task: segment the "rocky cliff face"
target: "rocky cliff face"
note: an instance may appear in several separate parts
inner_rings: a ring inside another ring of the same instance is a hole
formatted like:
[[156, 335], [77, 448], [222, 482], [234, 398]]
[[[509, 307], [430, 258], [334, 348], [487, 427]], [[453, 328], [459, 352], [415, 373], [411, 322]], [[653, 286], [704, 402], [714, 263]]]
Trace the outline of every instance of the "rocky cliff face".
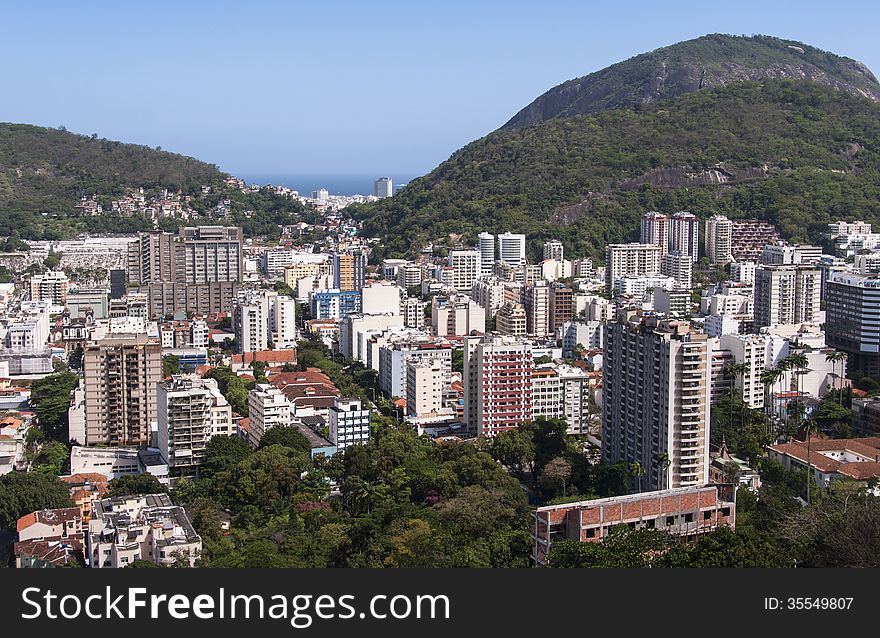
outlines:
[[548, 91], [515, 115], [503, 128], [519, 128], [551, 119], [592, 113], [607, 109], [632, 107], [678, 96], [687, 93], [743, 81], [759, 81], [765, 79], [794, 79], [811, 81], [880, 102], [880, 85], [874, 75], [861, 62], [822, 51], [804, 44], [765, 36], [747, 38], [721, 35], [710, 35], [643, 54], [584, 77], [569, 81]]

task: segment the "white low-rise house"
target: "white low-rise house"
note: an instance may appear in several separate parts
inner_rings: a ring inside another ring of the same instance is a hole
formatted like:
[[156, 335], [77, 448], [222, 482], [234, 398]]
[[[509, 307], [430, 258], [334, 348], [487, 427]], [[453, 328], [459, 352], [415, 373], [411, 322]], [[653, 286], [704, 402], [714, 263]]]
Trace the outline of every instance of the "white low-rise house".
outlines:
[[72, 446], [70, 460], [71, 474], [95, 473], [103, 474], [110, 480], [124, 476], [150, 473], [156, 477], [159, 482], [166, 485], [170, 484], [168, 466], [163, 460], [159, 448], [116, 447], [94, 447]]
[[173, 505], [167, 493], [135, 496], [115, 497], [95, 501], [87, 535], [87, 560], [91, 568], [116, 568], [125, 567], [137, 560], [146, 560], [165, 566], [183, 563], [192, 568], [201, 555], [202, 545], [200, 536], [196, 533], [183, 508]]

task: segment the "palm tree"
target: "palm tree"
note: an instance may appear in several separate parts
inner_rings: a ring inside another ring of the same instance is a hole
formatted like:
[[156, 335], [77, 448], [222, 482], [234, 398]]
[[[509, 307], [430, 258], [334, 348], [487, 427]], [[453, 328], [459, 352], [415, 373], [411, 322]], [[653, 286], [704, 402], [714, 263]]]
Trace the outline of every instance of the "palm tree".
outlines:
[[[799, 351], [788, 356], [795, 373], [795, 390], [799, 402], [801, 398], [801, 393], [800, 389], [801, 385], [801, 378], [810, 363], [803, 351]], [[800, 425], [800, 419], [797, 424]]]
[[[750, 371], [750, 366], [744, 362], [732, 364], [731, 369], [734, 376], [734, 386], [736, 386], [737, 381], [741, 381], [746, 373]], [[741, 421], [741, 433], [745, 428], [745, 423], [746, 405], [740, 405]]]
[[671, 460], [668, 453], [664, 451], [659, 456], [658, 464], [660, 471], [660, 477], [658, 481], [658, 486], [661, 490], [666, 488], [666, 473], [671, 464]]
[[[832, 362], [832, 371], [841, 381], [837, 390], [839, 406], [842, 404], [842, 397], [843, 389], [842, 380], [845, 376], [845, 362], [847, 358], [847, 354], [844, 352], [835, 350], [826, 353], [826, 361]], [[836, 368], [839, 361], [841, 364], [841, 371], [840, 375], [837, 375]]]
[[807, 504], [809, 505], [811, 501], [811, 484], [813, 481], [813, 472], [811, 466], [811, 432], [815, 427], [815, 423], [813, 419], [807, 419], [804, 423], [806, 432], [807, 450], [807, 473], [806, 496]]
[[[775, 416], [775, 403], [773, 399], [773, 387], [777, 384], [783, 373], [783, 371], [777, 368], [766, 368], [761, 375], [761, 381], [765, 387], [765, 391], [767, 394], [770, 416]], [[767, 392], [768, 387], [770, 392]]]
[[630, 472], [630, 476], [633, 478], [638, 478], [639, 492], [641, 493], [642, 489], [642, 485], [641, 478], [645, 473], [643, 468], [640, 462], [637, 461], [630, 464], [629, 468]]

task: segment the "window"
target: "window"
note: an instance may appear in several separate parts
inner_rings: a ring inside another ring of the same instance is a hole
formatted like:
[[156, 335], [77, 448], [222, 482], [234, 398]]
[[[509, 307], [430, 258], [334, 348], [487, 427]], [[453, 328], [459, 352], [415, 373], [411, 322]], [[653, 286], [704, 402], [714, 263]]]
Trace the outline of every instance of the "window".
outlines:
[[726, 508], [722, 508], [722, 514], [724, 517], [728, 517], [730, 514], [730, 508], [728, 507], [724, 507]]
[[669, 526], [673, 525], [675, 522], [675, 516], [667, 516], [666, 519], [666, 525]]
[[586, 530], [586, 538], [595, 538], [596, 536], [597, 529], [595, 528], [591, 528]]
[[703, 512], [703, 520], [707, 520], [711, 519], [711, 514], [713, 514], [709, 511], [705, 511], [707, 512]]
[[685, 515], [685, 522], [689, 523], [694, 521], [694, 517], [693, 513], [688, 513], [686, 514]]

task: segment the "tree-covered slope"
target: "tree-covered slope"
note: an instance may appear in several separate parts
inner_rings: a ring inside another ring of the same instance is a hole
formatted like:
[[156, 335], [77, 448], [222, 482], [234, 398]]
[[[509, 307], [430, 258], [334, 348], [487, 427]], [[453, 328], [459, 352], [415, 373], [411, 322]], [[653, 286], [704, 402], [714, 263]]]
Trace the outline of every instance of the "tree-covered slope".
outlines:
[[203, 184], [216, 184], [226, 176], [217, 167], [192, 158], [143, 146], [79, 135], [62, 130], [19, 124], [0, 123], [0, 209], [37, 212], [68, 213], [83, 194], [120, 195], [126, 187], [165, 187], [175, 191], [194, 192]]
[[631, 107], [674, 97], [694, 91], [719, 87], [740, 81], [770, 79], [804, 79], [876, 100], [880, 98], [880, 86], [871, 72], [860, 62], [833, 54], [799, 42], [767, 36], [740, 37], [720, 34], [712, 34], [672, 45], [639, 55], [583, 77], [568, 81], [549, 90], [519, 112], [505, 124], [505, 129], [526, 126], [555, 118], [568, 117], [610, 109]]
[[757, 217], [779, 224], [785, 237], [816, 240], [832, 217], [857, 217], [880, 222], [880, 104], [809, 81], [768, 80], [761, 82], [744, 82], [648, 105], [553, 120], [534, 126], [497, 131], [463, 148], [426, 176], [413, 181], [395, 197], [355, 209], [355, 214], [366, 222], [366, 233], [379, 235], [392, 250], [415, 252], [428, 242], [472, 241], [480, 230], [497, 231], [528, 232], [532, 257], [543, 239], [562, 238], [570, 255], [601, 256], [605, 244], [637, 238], [638, 219], [645, 210], [690, 210], [703, 217], [719, 212], [735, 217]]

